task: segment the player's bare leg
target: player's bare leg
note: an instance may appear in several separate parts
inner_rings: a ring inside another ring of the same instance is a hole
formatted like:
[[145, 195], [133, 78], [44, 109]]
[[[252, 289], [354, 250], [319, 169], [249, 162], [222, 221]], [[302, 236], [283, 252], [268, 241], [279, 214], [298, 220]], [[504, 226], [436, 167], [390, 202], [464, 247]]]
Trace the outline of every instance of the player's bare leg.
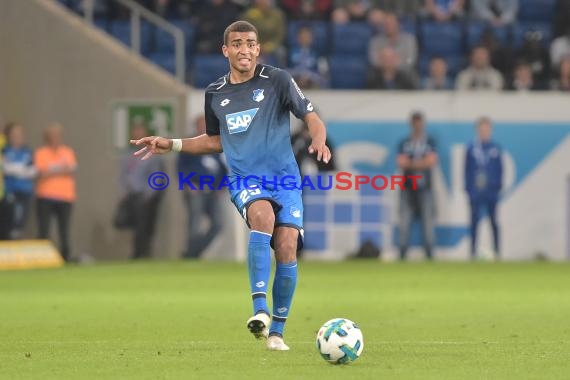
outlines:
[[254, 315], [247, 320], [247, 329], [258, 339], [267, 338], [270, 321], [270, 315], [266, 300], [267, 286], [269, 280], [271, 265], [269, 244], [273, 233], [275, 218], [273, 208], [270, 202], [266, 200], [259, 200], [252, 203], [247, 210], [247, 219], [251, 229], [249, 246], [248, 251], [248, 263], [251, 291], [254, 309], [253, 311]]
[[279, 351], [286, 351], [290, 348], [284, 343], [283, 336], [284, 326], [287, 319], [296, 285], [297, 275], [297, 264], [296, 260], [297, 246], [299, 232], [296, 228], [280, 226], [275, 228], [274, 235], [274, 243], [277, 265], [275, 277], [272, 291], [273, 297], [273, 314], [272, 323], [269, 332], [269, 338], [267, 344], [268, 349]]

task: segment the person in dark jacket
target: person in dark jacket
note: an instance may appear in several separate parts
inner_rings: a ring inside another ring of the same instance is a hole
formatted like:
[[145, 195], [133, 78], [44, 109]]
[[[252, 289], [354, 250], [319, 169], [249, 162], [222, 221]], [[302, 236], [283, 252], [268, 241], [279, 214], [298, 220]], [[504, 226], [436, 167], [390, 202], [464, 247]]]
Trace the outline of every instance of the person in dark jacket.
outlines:
[[[434, 248], [436, 244], [435, 233], [435, 226], [436, 208], [432, 177], [433, 171], [438, 162], [438, 156], [436, 142], [426, 131], [426, 122], [424, 114], [415, 110], [411, 115], [410, 122], [411, 133], [399, 143], [398, 148], [397, 163], [398, 167], [406, 178], [405, 187], [400, 193], [399, 218], [399, 238], [400, 260], [405, 260], [410, 242], [411, 227], [414, 220], [418, 219], [421, 225], [423, 238], [423, 245], [426, 257], [429, 261], [434, 258]], [[409, 176], [419, 176], [415, 182]]]
[[[223, 211], [220, 206], [222, 203], [221, 198], [226, 194], [220, 184], [228, 170], [221, 154], [195, 155], [180, 153], [177, 162], [177, 171], [185, 177], [193, 173], [192, 179], [193, 189], [189, 186], [184, 186], [183, 193], [188, 215], [188, 238], [186, 247], [183, 257], [189, 259], [199, 259], [223, 228]], [[196, 120], [196, 128], [199, 135], [205, 133], [206, 124], [205, 115], [199, 115]], [[211, 179], [213, 179], [211, 187], [205, 183]], [[207, 223], [207, 228], [202, 228], [205, 219]]]
[[471, 257], [476, 258], [477, 227], [481, 216], [481, 209], [486, 209], [492, 226], [495, 258], [499, 259], [499, 229], [496, 214], [499, 195], [502, 188], [502, 180], [503, 172], [501, 147], [491, 139], [492, 131], [492, 121], [487, 117], [482, 117], [476, 122], [477, 132], [477, 139], [468, 145], [466, 154], [465, 165], [465, 188], [468, 194], [471, 208]]

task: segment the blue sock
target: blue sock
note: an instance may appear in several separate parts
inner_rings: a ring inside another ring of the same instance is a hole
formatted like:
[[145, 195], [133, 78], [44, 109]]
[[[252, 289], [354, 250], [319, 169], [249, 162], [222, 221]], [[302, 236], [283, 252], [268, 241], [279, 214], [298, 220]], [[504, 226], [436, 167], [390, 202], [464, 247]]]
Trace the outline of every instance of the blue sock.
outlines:
[[272, 292], [273, 300], [273, 315], [269, 333], [271, 335], [283, 335], [284, 326], [289, 313], [296, 285], [297, 281], [297, 262], [285, 263], [287, 264], [277, 263], [276, 265], [276, 269]]
[[271, 267], [270, 248], [271, 235], [261, 232], [251, 230], [248, 249], [248, 267], [251, 293], [253, 302], [253, 313], [266, 312], [269, 316], [269, 309], [267, 305], [266, 296]]

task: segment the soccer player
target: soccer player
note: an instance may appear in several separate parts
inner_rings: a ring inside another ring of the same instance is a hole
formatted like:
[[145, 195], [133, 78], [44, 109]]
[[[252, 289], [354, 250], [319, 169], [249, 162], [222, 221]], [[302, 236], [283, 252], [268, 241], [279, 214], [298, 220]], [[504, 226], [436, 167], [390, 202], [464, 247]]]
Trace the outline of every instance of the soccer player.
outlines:
[[[207, 87], [205, 97], [206, 133], [193, 138], [181, 139], [170, 139], [152, 136], [130, 142], [143, 147], [134, 154], [145, 159], [153, 155], [173, 151], [197, 154], [224, 152], [231, 171], [229, 189], [232, 201], [250, 228], [248, 251], [248, 265], [250, 286], [253, 303], [253, 315], [247, 322], [248, 329], [258, 339], [267, 338], [267, 349], [281, 351], [289, 350], [283, 339], [284, 326], [289, 313], [297, 281], [296, 250], [302, 246], [303, 230], [303, 207], [300, 189], [280, 185], [285, 176], [301, 184], [299, 170], [293, 154], [290, 141], [290, 112], [307, 123], [312, 139], [308, 152], [316, 154], [318, 161], [328, 162], [332, 155], [326, 144], [326, 127], [288, 72], [267, 65], [257, 64], [260, 48], [257, 30], [252, 24], [244, 21], [237, 21], [226, 27], [222, 52], [229, 62], [230, 72]], [[270, 276], [270, 246], [275, 250], [276, 268], [272, 291], [272, 319], [266, 300], [267, 289]], [[238, 181], [247, 182], [248, 188], [238, 185]]]
[[486, 209], [490, 220], [493, 235], [494, 253], [496, 261], [500, 258], [499, 243], [499, 227], [496, 215], [497, 206], [502, 188], [503, 169], [501, 148], [492, 138], [492, 120], [487, 117], [483, 117], [476, 121], [477, 137], [467, 148], [465, 162], [465, 188], [469, 197], [471, 212], [471, 222], [470, 226], [471, 238], [471, 258], [476, 259], [477, 237], [477, 229], [481, 216], [480, 209]]

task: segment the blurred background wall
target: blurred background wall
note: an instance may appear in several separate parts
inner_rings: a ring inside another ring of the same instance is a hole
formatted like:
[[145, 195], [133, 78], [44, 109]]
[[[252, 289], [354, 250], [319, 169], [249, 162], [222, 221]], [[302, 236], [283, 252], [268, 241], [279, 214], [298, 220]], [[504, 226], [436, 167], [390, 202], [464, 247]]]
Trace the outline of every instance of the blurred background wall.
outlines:
[[[18, 121], [27, 128], [30, 145], [34, 148], [41, 143], [42, 129], [53, 120], [63, 123], [65, 142], [75, 149], [78, 161], [77, 182], [78, 197], [72, 216], [72, 246], [75, 255], [88, 254], [101, 258], [126, 257], [129, 253], [130, 239], [117, 233], [111, 226], [112, 215], [117, 203], [119, 153], [114, 149], [111, 138], [112, 100], [137, 99], [167, 100], [175, 105], [175, 132], [183, 130], [186, 119], [186, 100], [189, 88], [180, 84], [103, 33], [85, 24], [83, 20], [67, 12], [57, 4], [49, 1], [28, 1], [11, 0], [3, 1], [0, 16], [0, 90], [0, 113], [2, 122]], [[170, 218], [177, 200], [168, 198], [162, 211], [158, 234], [162, 252], [175, 252], [171, 237], [179, 234]]]
[[[504, 258], [509, 259], [531, 259], [540, 253], [557, 260], [568, 258], [569, 198], [568, 182], [570, 155], [570, 109], [567, 95], [556, 93], [503, 93], [334, 91], [306, 91], [327, 123], [341, 170], [371, 175], [396, 173], [395, 152], [398, 141], [408, 134], [407, 118], [412, 110], [422, 110], [427, 116], [428, 132], [436, 138], [440, 159], [436, 175], [438, 257], [446, 259], [465, 259], [468, 252], [467, 228], [468, 218], [467, 200], [463, 191], [463, 158], [465, 147], [473, 137], [473, 121], [483, 115], [491, 116], [496, 126], [496, 138], [505, 150], [505, 191], [499, 213], [503, 234]], [[48, 123], [57, 119], [64, 125], [66, 142], [76, 150], [79, 164], [77, 179], [79, 197], [74, 208], [72, 234], [74, 255], [90, 254], [101, 260], [127, 258], [130, 248], [130, 236], [115, 230], [110, 222], [118, 200], [117, 181], [120, 152], [112, 145], [113, 101], [163, 101], [174, 105], [173, 135], [185, 136], [193, 131], [191, 121], [203, 110], [203, 92], [180, 84], [160, 69], [49, 0], [5, 0], [0, 15], [0, 121], [17, 120], [26, 126], [31, 147], [41, 144], [41, 130]], [[332, 191], [307, 199], [307, 258], [340, 259], [355, 251], [365, 238], [378, 243], [389, 258], [395, 254], [397, 192], [365, 193]], [[186, 213], [176, 187], [172, 182], [159, 217], [156, 257], [178, 257], [185, 242]], [[245, 258], [246, 228], [229, 201], [225, 199], [224, 218], [229, 222], [206, 256], [212, 258]], [[480, 226], [482, 246], [490, 244], [487, 223]], [[169, 174], [175, 178], [175, 154], [166, 157]], [[32, 216], [28, 234], [33, 237], [35, 229]], [[365, 209], [378, 211], [374, 217], [364, 215]]]
[[[426, 92], [416, 93], [395, 92], [387, 93], [352, 91], [305, 91], [327, 123], [329, 136], [335, 148], [338, 170], [371, 176], [398, 174], [395, 162], [398, 144], [409, 132], [408, 117], [413, 110], [421, 110], [427, 117], [427, 131], [435, 140], [438, 148], [439, 162], [434, 174], [437, 211], [436, 223], [437, 257], [441, 259], [458, 260], [468, 259], [469, 249], [469, 201], [464, 189], [465, 148], [475, 137], [475, 120], [483, 115], [491, 117], [494, 123], [494, 137], [504, 150], [503, 194], [499, 209], [503, 255], [506, 260], [533, 259], [541, 255], [554, 260], [569, 259], [570, 188], [568, 182], [570, 174], [570, 109], [567, 96], [554, 93], [524, 94], [505, 94], [453, 92], [445, 93]], [[305, 208], [307, 258], [324, 259], [341, 259], [355, 252], [363, 241], [369, 239], [381, 246], [385, 257], [396, 258], [399, 191], [332, 191], [323, 192], [306, 191]], [[490, 226], [485, 218], [479, 226], [481, 250], [492, 249]], [[411, 256], [421, 257], [420, 232], [417, 227], [411, 236], [417, 248], [412, 249]], [[189, 108], [199, 112], [204, 100], [193, 90]]]

